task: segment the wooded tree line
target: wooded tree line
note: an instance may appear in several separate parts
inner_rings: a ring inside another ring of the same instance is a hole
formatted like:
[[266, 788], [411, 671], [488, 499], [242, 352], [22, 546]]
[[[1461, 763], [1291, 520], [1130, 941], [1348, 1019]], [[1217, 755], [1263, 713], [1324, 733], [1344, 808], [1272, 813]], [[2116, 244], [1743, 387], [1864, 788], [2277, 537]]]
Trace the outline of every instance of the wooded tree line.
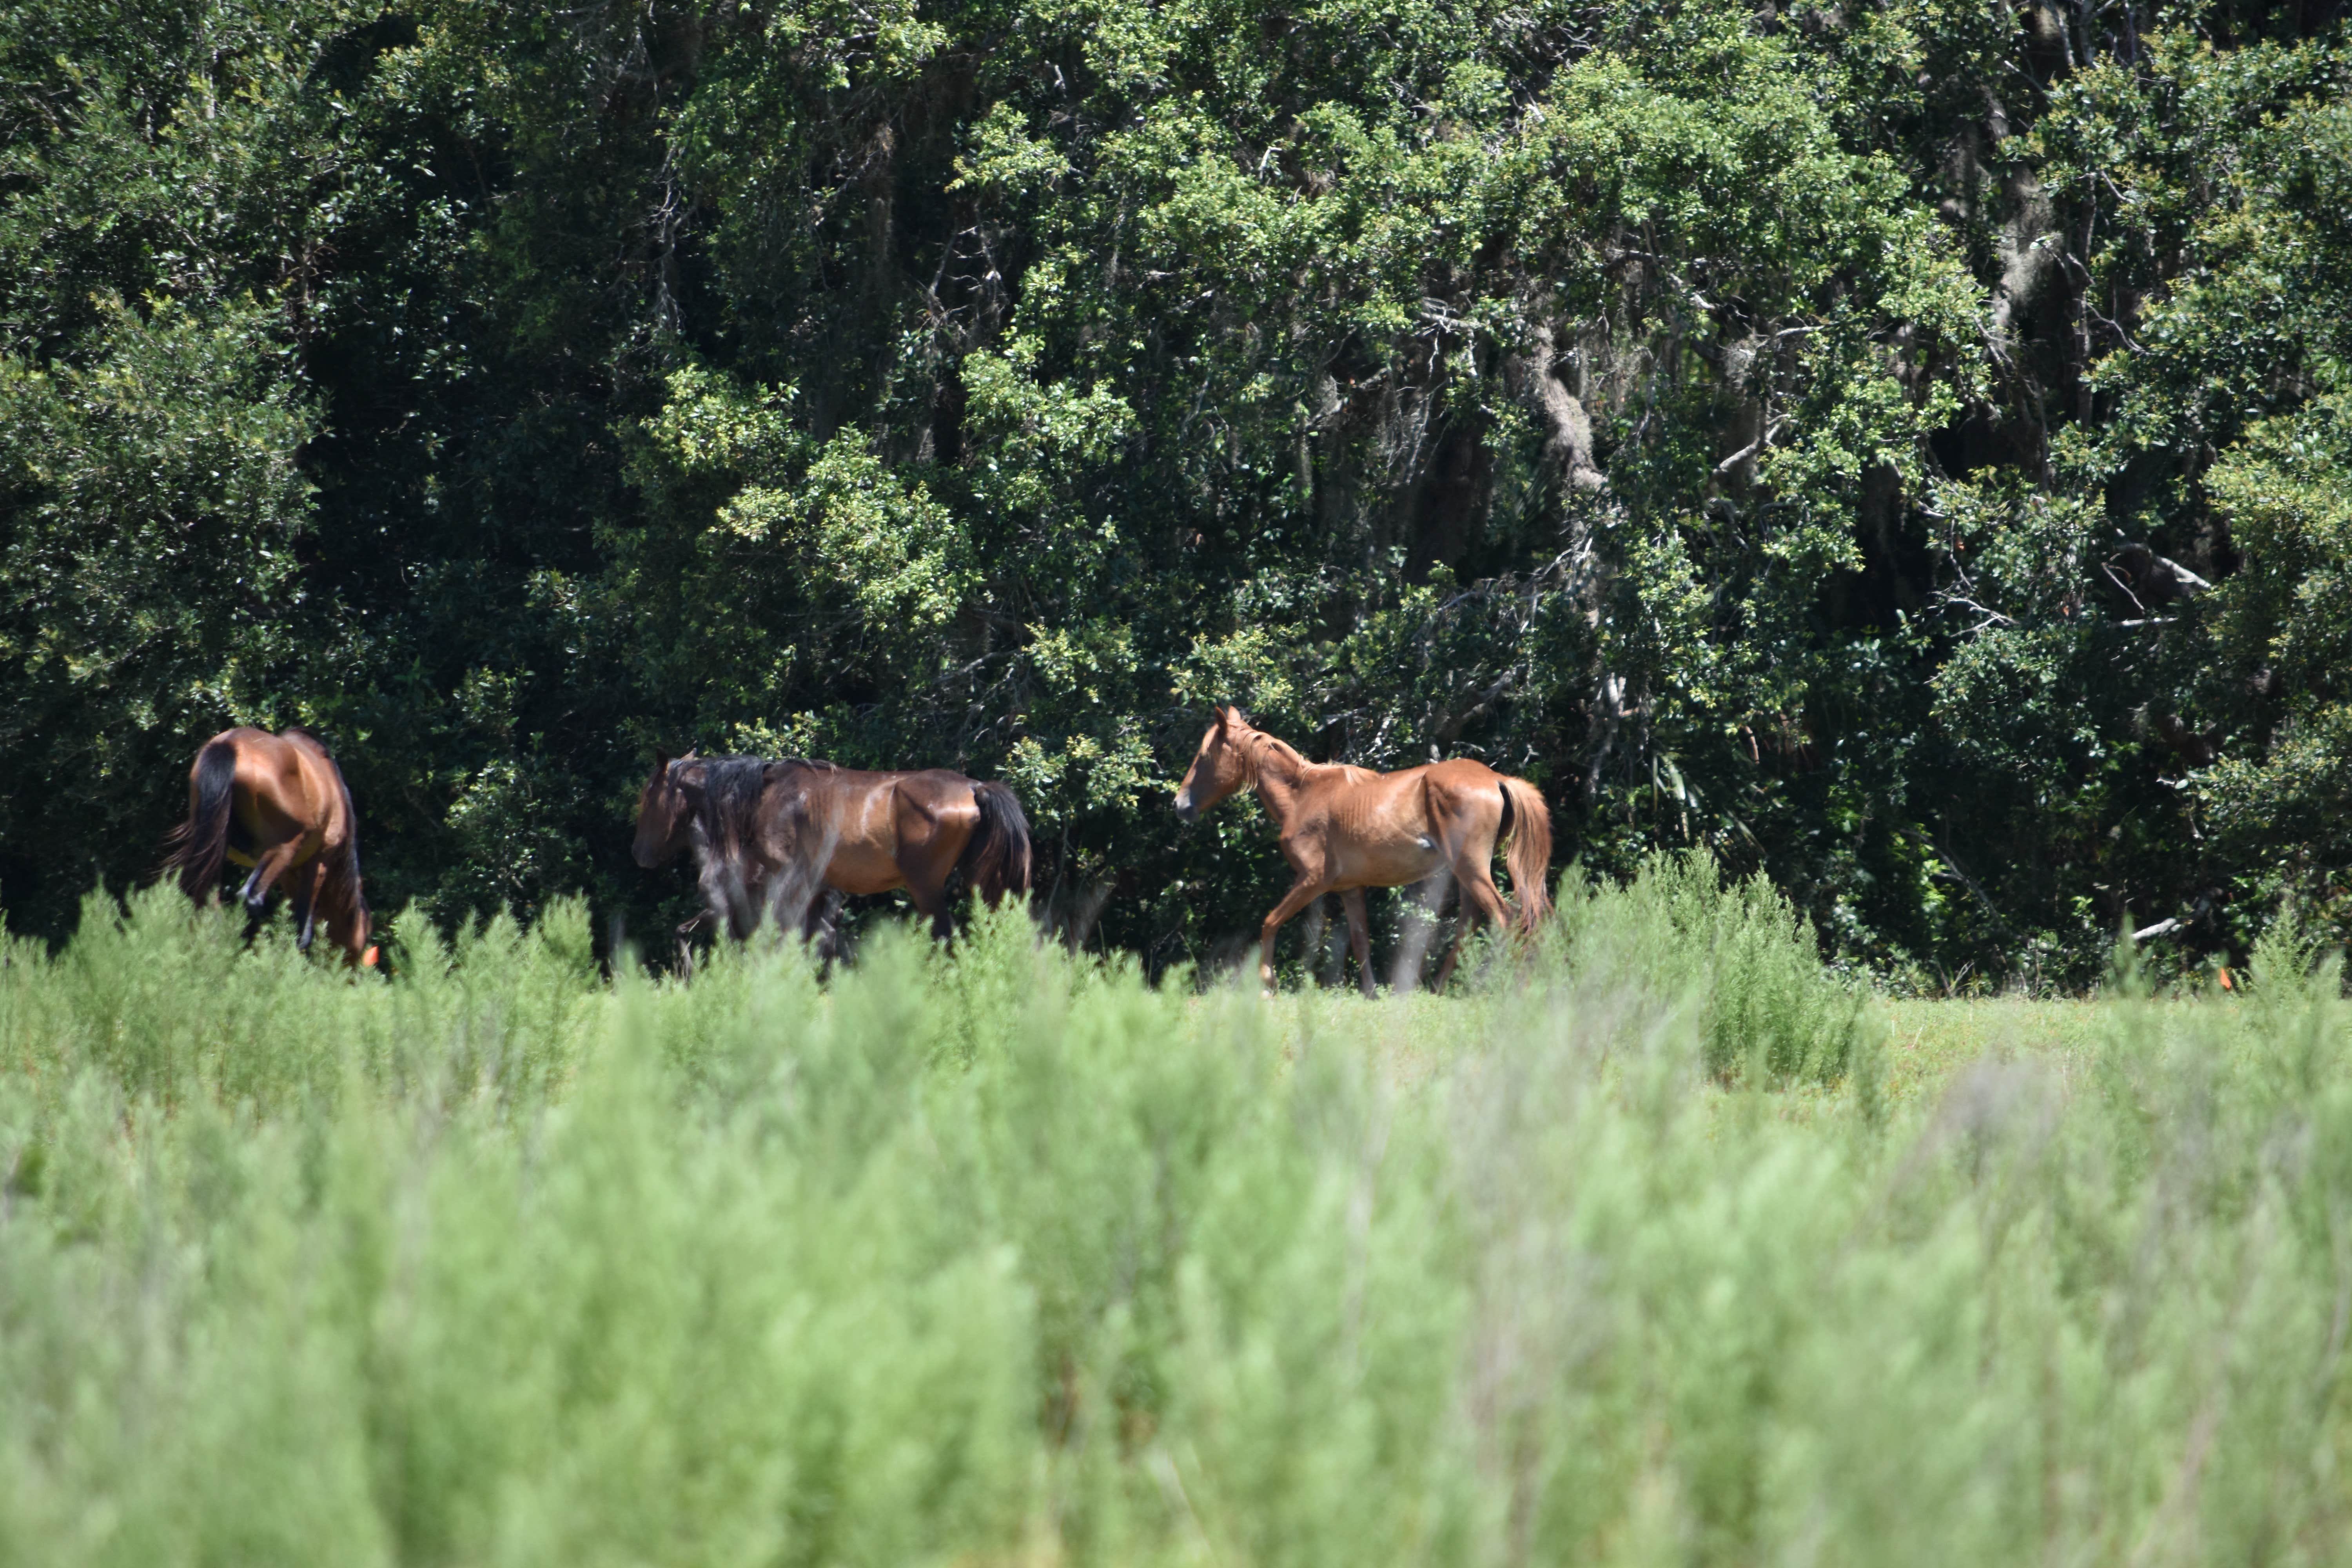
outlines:
[[89, 887], [146, 871], [197, 742], [228, 722], [311, 723], [332, 739], [359, 805], [373, 902], [455, 918], [579, 889], [643, 928], [691, 906], [687, 885], [629, 864], [626, 815], [656, 745], [946, 766], [1010, 780], [1029, 805], [1053, 910], [1160, 965], [1253, 925], [1286, 878], [1252, 811], [1182, 829], [1166, 800], [1217, 698], [1318, 757], [1385, 768], [1465, 753], [1542, 784], [1569, 854], [1600, 872], [1683, 845], [1771, 873], [1845, 955], [1928, 984], [2094, 975], [2122, 926], [2179, 921], [2152, 949], [2174, 963], [2238, 948], [2285, 896], [2343, 931], [2352, 895], [2352, 52], [2334, 3], [1689, 0], [790, 0], [756, 4], [50, 0], [0, 8], [0, 893], [13, 928], [60, 935]]

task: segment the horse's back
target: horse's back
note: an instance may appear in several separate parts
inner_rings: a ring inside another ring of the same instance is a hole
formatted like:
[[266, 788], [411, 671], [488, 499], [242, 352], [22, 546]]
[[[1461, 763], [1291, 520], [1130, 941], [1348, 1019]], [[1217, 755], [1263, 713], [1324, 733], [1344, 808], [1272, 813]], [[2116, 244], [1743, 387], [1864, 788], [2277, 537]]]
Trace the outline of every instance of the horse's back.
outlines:
[[911, 804], [926, 816], [947, 819], [977, 818], [973, 779], [948, 769], [875, 771], [832, 767], [806, 775], [804, 786], [813, 793], [824, 792], [857, 805], [867, 814], [880, 813], [887, 816], [898, 803]]
[[1309, 785], [1333, 803], [1360, 811], [1376, 803], [1386, 805], [1417, 798], [1433, 764], [1425, 764], [1385, 773], [1352, 764], [1321, 764], [1309, 774]]
[[266, 838], [293, 832], [317, 837], [319, 847], [340, 842], [349, 832], [349, 805], [339, 770], [320, 740], [296, 727], [278, 734], [243, 725], [215, 739], [229, 741], [236, 752], [240, 817]]
[[1433, 842], [1435, 829], [1461, 819], [1461, 826], [1471, 826], [1490, 816], [1499, 820], [1503, 800], [1501, 774], [1475, 759], [1453, 759], [1381, 773], [1352, 766], [1333, 769], [1328, 795], [1334, 823], [1367, 837]]
[[826, 884], [852, 895], [876, 893], [907, 885], [904, 855], [916, 846], [950, 836], [958, 846], [980, 818], [971, 780], [948, 770], [859, 770], [829, 763], [795, 762], [774, 766], [772, 782], [791, 790], [827, 841], [822, 876]]
[[277, 740], [268, 731], [244, 724], [223, 730], [211, 737], [199, 747], [190, 768], [192, 777], [204, 764], [204, 759], [216, 748], [226, 746], [235, 754], [241, 756], [257, 752], [263, 744]]

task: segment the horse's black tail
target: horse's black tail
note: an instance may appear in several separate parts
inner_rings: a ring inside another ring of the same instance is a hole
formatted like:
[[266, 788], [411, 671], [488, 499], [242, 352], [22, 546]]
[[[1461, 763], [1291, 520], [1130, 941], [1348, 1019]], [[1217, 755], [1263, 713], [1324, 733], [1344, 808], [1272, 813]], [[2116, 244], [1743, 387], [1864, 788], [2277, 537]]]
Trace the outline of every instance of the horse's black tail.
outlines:
[[356, 809], [347, 783], [331, 755], [327, 758], [341, 796], [346, 831], [342, 849], [334, 870], [346, 891], [351, 914], [362, 942], [369, 931], [373, 918], [364, 895], [360, 866]]
[[1008, 786], [996, 782], [974, 783], [973, 791], [981, 819], [957, 866], [971, 885], [993, 908], [1006, 892], [1025, 893], [1031, 882], [1032, 853], [1030, 829], [1017, 797]]
[[226, 860], [236, 761], [234, 744], [225, 738], [215, 738], [201, 750], [194, 770], [190, 816], [166, 837], [163, 871], [178, 870], [183, 889], [195, 901], [205, 902], [216, 891]]

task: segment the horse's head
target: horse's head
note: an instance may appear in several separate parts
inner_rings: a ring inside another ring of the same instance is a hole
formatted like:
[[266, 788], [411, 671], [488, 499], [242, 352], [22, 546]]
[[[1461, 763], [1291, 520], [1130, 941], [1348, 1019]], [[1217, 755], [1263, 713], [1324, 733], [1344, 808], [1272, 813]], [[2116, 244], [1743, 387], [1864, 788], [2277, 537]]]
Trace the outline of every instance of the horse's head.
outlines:
[[1236, 707], [1219, 705], [1214, 721], [1204, 733], [1194, 759], [1173, 801], [1174, 808], [1181, 820], [1191, 822], [1254, 779], [1253, 760], [1244, 738], [1252, 732], [1245, 718]]
[[684, 765], [695, 760], [693, 752], [674, 762], [657, 751], [653, 770], [641, 794], [633, 847], [634, 859], [643, 868], [651, 868], [666, 864], [688, 847], [694, 812], [688, 782], [679, 776]]

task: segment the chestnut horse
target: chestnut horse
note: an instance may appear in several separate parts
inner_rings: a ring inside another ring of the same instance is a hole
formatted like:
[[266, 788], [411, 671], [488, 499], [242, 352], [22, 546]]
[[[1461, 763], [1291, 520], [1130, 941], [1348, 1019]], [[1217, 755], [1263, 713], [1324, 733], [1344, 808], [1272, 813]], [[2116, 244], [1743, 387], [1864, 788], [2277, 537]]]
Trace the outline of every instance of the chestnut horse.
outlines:
[[[1263, 922], [1260, 976], [1269, 992], [1274, 984], [1273, 951], [1278, 928], [1326, 892], [1340, 892], [1364, 993], [1374, 994], [1364, 889], [1408, 885], [1448, 870], [1463, 888], [1465, 913], [1436, 980], [1441, 990], [1450, 977], [1473, 916], [1528, 931], [1550, 910], [1545, 880], [1552, 843], [1548, 809], [1534, 785], [1465, 758], [1385, 773], [1345, 764], [1311, 764], [1289, 745], [1251, 726], [1237, 707], [1220, 707], [1173, 801], [1177, 815], [1188, 823], [1241, 788], [1253, 786], [1277, 826], [1282, 852], [1295, 871], [1295, 884]], [[1507, 865], [1520, 908], [1513, 914], [1495, 886], [1490, 868], [1498, 837], [1510, 835]]]
[[641, 793], [633, 853], [641, 868], [662, 866], [691, 845], [696, 853], [708, 914], [743, 940], [772, 912], [780, 931], [798, 925], [805, 941], [824, 911], [816, 894], [863, 895], [905, 888], [941, 939], [951, 933], [949, 881], [957, 872], [994, 908], [1006, 894], [1028, 890], [1032, 849], [1026, 820], [1011, 789], [947, 771], [865, 772], [803, 759], [702, 758], [690, 753], [674, 761], [660, 755]]
[[338, 767], [317, 735], [297, 726], [277, 735], [242, 725], [221, 732], [202, 746], [189, 773], [189, 816], [167, 837], [163, 870], [178, 870], [183, 889], [200, 904], [216, 895], [225, 860], [252, 868], [239, 891], [251, 922], [258, 924], [277, 890], [291, 895], [299, 950], [309, 952], [317, 918], [324, 913], [330, 939], [354, 966], [373, 966], [378, 955], [367, 942], [370, 919], [360, 876], [355, 816], [349, 792]]

